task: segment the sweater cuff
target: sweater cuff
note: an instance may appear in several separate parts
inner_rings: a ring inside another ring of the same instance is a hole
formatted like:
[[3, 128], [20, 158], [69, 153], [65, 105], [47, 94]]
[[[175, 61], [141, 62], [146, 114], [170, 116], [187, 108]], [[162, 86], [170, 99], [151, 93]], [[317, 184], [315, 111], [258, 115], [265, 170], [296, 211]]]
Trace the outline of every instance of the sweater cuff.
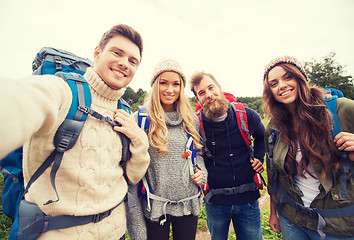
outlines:
[[131, 143], [134, 145], [132, 146], [136, 145], [140, 145], [142, 144], [146, 146], [146, 148], [148, 148], [148, 144], [149, 145], [147, 136], [144, 130], [141, 129], [141, 132], [139, 136], [133, 139], [131, 139]]

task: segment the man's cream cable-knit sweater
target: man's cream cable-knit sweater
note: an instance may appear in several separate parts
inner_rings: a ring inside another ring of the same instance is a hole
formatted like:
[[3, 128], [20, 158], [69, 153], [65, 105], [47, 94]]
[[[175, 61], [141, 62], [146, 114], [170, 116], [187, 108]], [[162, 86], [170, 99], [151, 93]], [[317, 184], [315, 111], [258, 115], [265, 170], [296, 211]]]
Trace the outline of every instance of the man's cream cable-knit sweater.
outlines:
[[[90, 215], [105, 211], [117, 205], [124, 197], [127, 191], [127, 184], [123, 176], [123, 170], [119, 163], [122, 151], [122, 147], [119, 134], [113, 130], [111, 126], [92, 117], [88, 116], [78, 140], [73, 148], [65, 153], [60, 167], [56, 177], [56, 185], [60, 201], [44, 206], [43, 204], [49, 200], [56, 200], [56, 196], [50, 182], [50, 168], [32, 185], [25, 199], [36, 204], [48, 215]], [[24, 144], [24, 157], [23, 162], [25, 185], [37, 168], [52, 151], [54, 147], [52, 143], [55, 132], [65, 118], [70, 106], [72, 98], [71, 90], [63, 80], [57, 77], [51, 76], [34, 76], [19, 81], [0, 79], [1, 86], [0, 95], [0, 159], [15, 148]], [[113, 211], [111, 215], [100, 222], [67, 229], [50, 231], [41, 235], [39, 239], [119, 239], [125, 232], [126, 227], [125, 204], [122, 204]], [[90, 87], [92, 98], [92, 109], [104, 115], [112, 118], [117, 106], [117, 99], [121, 97], [124, 92], [123, 90], [114, 90], [107, 86], [91, 67], [84, 76]], [[144, 174], [149, 164], [148, 145], [146, 134], [142, 130], [140, 136], [131, 141], [130, 149], [133, 157], [126, 163], [126, 172], [129, 179], [132, 183], [137, 183]]]

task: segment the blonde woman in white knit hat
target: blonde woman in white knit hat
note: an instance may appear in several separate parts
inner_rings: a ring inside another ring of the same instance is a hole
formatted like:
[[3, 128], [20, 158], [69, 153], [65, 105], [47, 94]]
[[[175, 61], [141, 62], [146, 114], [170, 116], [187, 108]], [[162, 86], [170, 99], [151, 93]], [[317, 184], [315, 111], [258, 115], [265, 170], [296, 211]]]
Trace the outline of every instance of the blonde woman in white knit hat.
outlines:
[[[138, 186], [130, 186], [130, 191], [135, 195], [139, 202], [137, 211], [128, 214], [128, 234], [133, 239], [164, 239], [169, 240], [170, 226], [172, 224], [173, 239], [194, 240], [197, 228], [198, 216], [200, 212], [201, 200], [199, 186], [206, 183], [207, 173], [202, 156], [200, 136], [198, 132], [199, 125], [187, 98], [184, 93], [185, 77], [180, 66], [175, 60], [164, 60], [156, 66], [151, 82], [152, 89], [143, 108], [135, 113], [136, 121], [141, 124], [141, 112], [147, 112], [149, 124], [149, 128], [145, 127], [149, 141], [150, 166], [145, 176], [151, 191], [157, 197], [150, 197], [146, 199], [138, 198], [137, 191], [141, 192]], [[196, 158], [194, 168], [190, 168], [191, 160], [185, 157], [187, 141], [192, 137], [196, 151]]]

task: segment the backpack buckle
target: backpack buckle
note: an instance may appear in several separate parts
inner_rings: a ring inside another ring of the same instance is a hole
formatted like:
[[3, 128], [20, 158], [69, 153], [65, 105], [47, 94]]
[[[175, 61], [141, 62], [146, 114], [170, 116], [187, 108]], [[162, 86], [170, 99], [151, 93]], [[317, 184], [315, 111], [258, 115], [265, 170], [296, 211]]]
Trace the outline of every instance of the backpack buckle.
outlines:
[[67, 150], [70, 143], [73, 137], [73, 133], [69, 132], [66, 133], [66, 134], [61, 140], [58, 144], [56, 148], [57, 151], [60, 152], [65, 152]]
[[103, 115], [100, 120], [104, 122], [106, 122], [113, 126], [113, 127], [116, 126], [121, 127], [122, 125], [118, 122], [111, 119], [110, 117], [106, 116], [104, 117]]
[[225, 195], [230, 195], [234, 194], [234, 188], [225, 188]]
[[80, 106], [79, 105], [78, 110], [86, 114], [89, 114], [89, 108], [85, 106], [84, 107]]
[[112, 209], [111, 209], [109, 210], [108, 210], [104, 212], [94, 215], [92, 219], [92, 222], [95, 223], [99, 222], [110, 215], [112, 211]]
[[315, 209], [309, 208], [311, 207], [306, 207], [299, 204], [296, 204], [296, 211], [307, 215], [313, 218], [318, 216], [316, 215], [318, 214]]
[[59, 56], [54, 56], [54, 61], [56, 66], [56, 70], [58, 71], [62, 71], [62, 58]]

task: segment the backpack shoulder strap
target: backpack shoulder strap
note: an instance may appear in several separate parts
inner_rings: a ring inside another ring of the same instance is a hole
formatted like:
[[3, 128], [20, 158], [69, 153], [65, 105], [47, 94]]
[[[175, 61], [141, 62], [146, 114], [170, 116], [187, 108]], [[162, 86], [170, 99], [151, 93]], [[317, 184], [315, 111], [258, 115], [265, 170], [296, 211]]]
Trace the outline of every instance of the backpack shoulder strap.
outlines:
[[187, 134], [188, 139], [187, 142], [186, 147], [186, 151], [191, 151], [191, 162], [194, 164], [196, 164], [196, 150], [194, 146], [194, 142], [192, 137], [188, 132]]
[[277, 185], [278, 177], [278, 172], [274, 165], [274, 159], [273, 161], [274, 151], [274, 147], [276, 143], [278, 135], [278, 131], [272, 129], [271, 135], [268, 138], [268, 142], [269, 148], [268, 157], [270, 161], [270, 170], [274, 172], [274, 174], [273, 179], [269, 179], [269, 181], [272, 181], [274, 188], [273, 186], [273, 191], [276, 191]]
[[145, 107], [141, 107], [140, 109], [139, 107], [138, 114], [138, 126], [143, 129], [146, 130], [150, 129], [149, 128], [149, 119], [148, 115], [147, 110]]
[[274, 147], [277, 140], [278, 132], [279, 131], [277, 131], [273, 129], [272, 128], [271, 134], [268, 138], [269, 150], [268, 156], [271, 161], [272, 164], [273, 158]]
[[74, 119], [78, 121], [85, 121], [87, 117], [88, 114], [83, 112], [79, 110], [79, 107], [91, 107], [92, 98], [91, 97], [91, 93], [88, 85], [86, 81], [83, 77], [83, 76], [76, 73], [71, 73], [59, 72], [54, 75], [61, 77], [68, 83], [72, 93], [72, 103], [68, 113], [66, 119]]
[[201, 110], [200, 108], [196, 113], [200, 126], [203, 133], [205, 134], [203, 123], [201, 115], [202, 115]]
[[126, 111], [130, 114], [131, 114], [131, 108], [129, 104], [122, 98], [118, 99], [118, 109], [122, 109]]
[[241, 134], [243, 138], [246, 143], [248, 149], [250, 149], [251, 139], [248, 126], [247, 116], [245, 108], [243, 105], [243, 104], [236, 102], [231, 102], [231, 105], [236, 113], [237, 121]]
[[59, 198], [56, 188], [55, 181], [55, 177], [58, 170], [59, 169], [64, 152], [72, 148], [75, 144], [81, 131], [87, 116], [85, 112], [80, 111], [80, 107], [91, 107], [91, 94], [87, 83], [81, 75], [74, 73], [67, 73], [61, 72], [56, 74], [58, 76], [63, 78], [68, 84], [72, 92], [72, 103], [66, 118], [58, 129], [54, 137], [54, 143], [55, 149], [45, 161], [41, 165], [31, 177], [21, 198], [27, 193], [29, 188], [42, 174], [48, 167], [52, 165], [50, 176], [52, 186], [57, 196], [57, 201], [49, 200], [46, 204], [57, 202]]
[[[122, 157], [120, 163], [120, 165], [127, 161], [131, 158], [130, 145], [131, 140], [125, 134], [121, 133], [120, 132], [120, 136], [122, 144]], [[122, 109], [131, 114], [131, 109], [129, 104], [122, 98], [120, 98], [119, 100], [118, 98], [117, 107], [118, 109]], [[124, 174], [126, 181], [128, 179], [124, 172]]]
[[186, 145], [186, 150], [182, 157], [188, 160], [188, 164], [191, 176], [195, 174], [197, 170], [196, 155], [196, 149], [195, 149], [193, 140], [192, 136], [188, 133], [187, 132], [187, 137], [188, 139]]

